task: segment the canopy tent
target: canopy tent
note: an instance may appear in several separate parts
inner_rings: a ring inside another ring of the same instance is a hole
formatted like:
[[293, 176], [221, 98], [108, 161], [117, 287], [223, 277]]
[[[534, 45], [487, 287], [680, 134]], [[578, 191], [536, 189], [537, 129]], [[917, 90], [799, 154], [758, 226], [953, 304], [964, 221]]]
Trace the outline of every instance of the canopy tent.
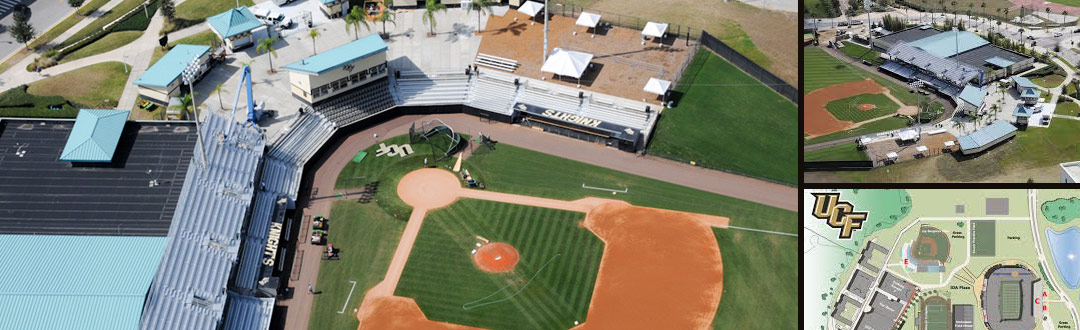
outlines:
[[662, 102], [666, 103], [666, 96], [667, 92], [670, 88], [671, 83], [672, 82], [655, 78], [649, 78], [648, 83], [644, 86], [643, 91], [649, 93], [657, 94], [662, 96]]
[[517, 10], [521, 13], [526, 15], [530, 17], [534, 17], [538, 14], [544, 9], [544, 5], [540, 3], [530, 0], [521, 5]]
[[906, 129], [899, 132], [898, 132], [897, 136], [903, 141], [912, 141], [917, 140], [919, 135], [917, 131], [913, 129]]
[[900, 156], [895, 152], [888, 152], [886, 155], [887, 158], [891, 160], [895, 160]]
[[560, 48], [554, 48], [551, 54], [541, 68], [541, 72], [552, 73], [561, 76], [571, 76], [580, 80], [581, 76], [588, 67], [593, 55], [586, 53], [564, 50]]
[[[577, 21], [576, 20], [576, 25], [583, 26], [594, 29], [593, 37], [595, 36], [595, 29], [600, 21], [601, 15], [592, 13], [582, 12]], [[576, 31], [573, 33], [576, 34]]]
[[916, 147], [916, 151], [922, 153], [926, 152], [929, 150], [928, 147], [921, 145]]
[[669, 25], [668, 23], [659, 23], [649, 21], [646, 25], [642, 31], [643, 36], [648, 36], [662, 38], [666, 32]]

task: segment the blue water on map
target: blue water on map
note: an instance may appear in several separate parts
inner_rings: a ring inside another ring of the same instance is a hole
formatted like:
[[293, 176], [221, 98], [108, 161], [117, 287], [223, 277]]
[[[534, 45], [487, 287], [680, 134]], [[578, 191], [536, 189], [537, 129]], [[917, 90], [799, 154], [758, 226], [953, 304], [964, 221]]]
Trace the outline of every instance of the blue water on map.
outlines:
[[1068, 228], [1066, 231], [1059, 232], [1049, 228], [1046, 229], [1046, 235], [1056, 268], [1067, 286], [1071, 289], [1076, 289], [1080, 283], [1080, 231], [1076, 226]]

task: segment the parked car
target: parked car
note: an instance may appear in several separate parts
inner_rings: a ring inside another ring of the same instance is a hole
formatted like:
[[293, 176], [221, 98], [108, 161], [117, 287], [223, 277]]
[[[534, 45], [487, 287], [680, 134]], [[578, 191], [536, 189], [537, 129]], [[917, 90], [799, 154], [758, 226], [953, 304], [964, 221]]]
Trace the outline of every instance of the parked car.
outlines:
[[270, 24], [276, 24], [279, 22], [284, 20], [285, 18], [283, 14], [274, 12], [268, 9], [262, 8], [259, 8], [252, 10], [253, 15], [257, 18], [266, 22]]
[[1031, 40], [1035, 40], [1035, 37], [1034, 37], [1030, 35], [1026, 37], [1028, 38], [1026, 39]]
[[1060, 32], [1056, 32], [1052, 35], [1055, 37], [1059, 37], [1063, 36], [1063, 33]]
[[285, 30], [290, 28], [291, 27], [293, 23], [293, 19], [291, 18], [285, 18], [276, 24], [276, 27], [281, 30]]
[[851, 23], [851, 25], [859, 25], [863, 24], [863, 22], [859, 20], [852, 20]]

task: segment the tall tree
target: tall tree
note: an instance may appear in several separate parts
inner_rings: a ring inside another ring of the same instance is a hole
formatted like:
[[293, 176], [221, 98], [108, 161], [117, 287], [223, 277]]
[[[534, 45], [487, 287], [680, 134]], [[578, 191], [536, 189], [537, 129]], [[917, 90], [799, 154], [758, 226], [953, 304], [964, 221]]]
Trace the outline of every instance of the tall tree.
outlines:
[[194, 103], [193, 94], [197, 97], [198, 93], [193, 91], [192, 92], [183, 96], [180, 100], [180, 104], [173, 105], [167, 108], [169, 109], [182, 111], [180, 113], [186, 113], [190, 111], [195, 117], [197, 120], [198, 115], [194, 107]]
[[320, 34], [317, 28], [312, 28], [311, 30], [310, 28], [308, 35], [311, 39], [313, 44], [313, 53], [317, 54], [316, 45], [316, 38], [320, 36]]
[[163, 17], [170, 21], [175, 18], [175, 5], [173, 0], [162, 0], [160, 7], [162, 17]]
[[78, 8], [82, 6], [85, 2], [85, 0], [67, 0], [68, 5], [74, 8]]
[[364, 26], [365, 30], [370, 30], [370, 27], [366, 19], [366, 13], [362, 11], [360, 7], [353, 7], [350, 11], [344, 18], [346, 23], [346, 27], [347, 33], [350, 28], [354, 31], [354, 40], [358, 39], [358, 34], [360, 26]]
[[8, 31], [17, 42], [22, 43], [28, 48], [28, 42], [33, 39], [35, 32], [33, 26], [29, 23], [28, 18], [23, 12], [15, 11], [13, 14], [14, 22]]
[[279, 37], [274, 37], [266, 38], [260, 39], [260, 40], [256, 48], [257, 53], [267, 52], [272, 57], [269, 57], [270, 69], [271, 72], [276, 72], [273, 66], [272, 62], [272, 58], [277, 56], [274, 46]]
[[211, 95], [217, 95], [217, 96], [219, 100], [219, 107], [221, 110], [225, 110], [224, 105], [221, 98], [221, 93], [225, 92], [223, 83], [219, 83], [212, 92]]
[[430, 31], [429, 35], [435, 35], [435, 29], [437, 23], [435, 17], [436, 12], [444, 11], [448, 8], [443, 4], [435, 0], [426, 0], [425, 7], [426, 9], [424, 13], [422, 18], [422, 22], [430, 27]]
[[485, 14], [489, 15], [493, 13], [493, 11], [490, 6], [494, 4], [486, 0], [473, 0], [470, 3], [470, 9], [477, 11], [477, 18], [478, 20], [477, 31], [481, 31], [484, 29], [481, 25], [481, 14]]
[[381, 36], [388, 39], [390, 37], [386, 32], [386, 22], [390, 22], [392, 24], [396, 26], [396, 22], [395, 20], [396, 14], [391, 9], [393, 5], [393, 0], [381, 0], [382, 8], [379, 15], [373, 20], [382, 23], [383, 32], [382, 32]]

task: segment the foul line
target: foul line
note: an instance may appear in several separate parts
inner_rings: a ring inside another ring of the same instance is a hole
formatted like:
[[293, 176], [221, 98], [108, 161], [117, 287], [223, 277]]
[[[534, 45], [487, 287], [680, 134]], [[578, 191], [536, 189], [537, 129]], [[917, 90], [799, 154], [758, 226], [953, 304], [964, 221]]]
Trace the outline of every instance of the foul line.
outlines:
[[623, 190], [617, 190], [605, 188], [587, 186], [587, 185], [583, 183], [581, 188], [606, 191], [615, 192], [627, 193], [628, 192], [628, 188], [624, 188]]
[[782, 232], [776, 231], [763, 230], [757, 229], [732, 226], [728, 225], [727, 228], [737, 229], [757, 232], [761, 232], [774, 234], [785, 235], [789, 236], [798, 237], [798, 235], [793, 233]]
[[467, 310], [501, 302], [512, 298], [522, 292], [539, 274], [543, 270], [557, 257], [562, 255], [561, 254], [557, 254], [547, 261], [518, 291], [507, 297], [498, 300], [466, 307], [470, 305], [487, 299], [510, 287], [513, 284], [509, 284], [482, 298], [463, 304], [462, 309]]
[[343, 314], [348, 305], [348, 303], [351, 298], [351, 296], [355, 287], [356, 281], [348, 281], [352, 283], [352, 287], [345, 303], [343, 306], [342, 310], [337, 313], [339, 314]]

